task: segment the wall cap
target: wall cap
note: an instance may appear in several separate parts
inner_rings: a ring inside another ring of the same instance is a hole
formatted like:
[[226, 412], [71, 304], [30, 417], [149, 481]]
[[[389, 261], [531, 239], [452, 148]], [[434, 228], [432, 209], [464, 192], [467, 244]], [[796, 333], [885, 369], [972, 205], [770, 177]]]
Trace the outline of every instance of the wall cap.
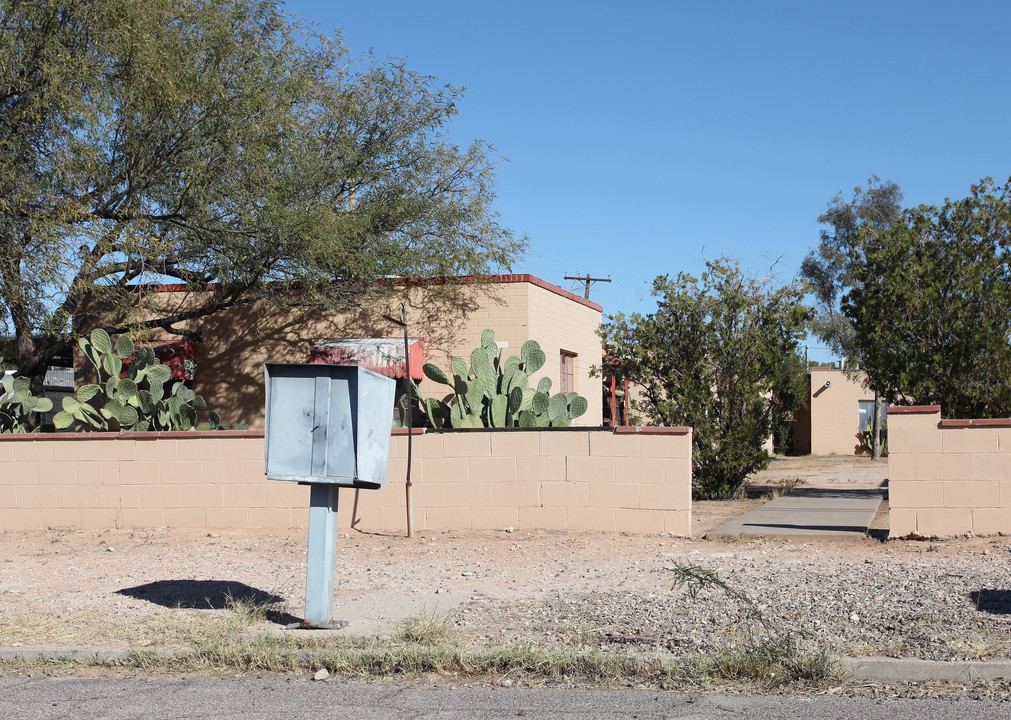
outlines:
[[940, 405], [905, 406], [892, 406], [890, 405], [887, 410], [887, 415], [916, 414], [927, 414], [940, 413], [941, 409]]
[[976, 419], [949, 419], [940, 421], [940, 426], [942, 429], [947, 428], [1011, 428], [1011, 418], [980, 418]]
[[614, 426], [613, 433], [617, 435], [632, 434], [661, 435], [686, 435], [692, 433], [692, 428], [685, 426]]
[[264, 430], [218, 430], [216, 431], [152, 431], [142, 432], [134, 431], [112, 432], [77, 432], [0, 434], [0, 442], [37, 441], [89, 441], [180, 439], [257, 438], [263, 439], [264, 435]]

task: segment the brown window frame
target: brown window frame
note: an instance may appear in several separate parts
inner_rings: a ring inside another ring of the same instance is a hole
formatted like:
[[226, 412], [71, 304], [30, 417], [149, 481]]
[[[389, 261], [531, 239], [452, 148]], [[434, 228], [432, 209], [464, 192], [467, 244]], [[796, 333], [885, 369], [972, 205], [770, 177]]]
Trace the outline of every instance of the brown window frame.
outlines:
[[560, 392], [567, 394], [575, 391], [575, 362], [578, 355], [570, 351], [560, 350]]

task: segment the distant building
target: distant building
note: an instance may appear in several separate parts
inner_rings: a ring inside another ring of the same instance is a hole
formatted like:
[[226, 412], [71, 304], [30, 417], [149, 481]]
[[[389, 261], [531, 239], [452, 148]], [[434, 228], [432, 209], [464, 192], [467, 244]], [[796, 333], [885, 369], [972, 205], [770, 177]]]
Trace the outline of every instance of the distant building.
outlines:
[[[469, 359], [471, 351], [480, 346], [481, 331], [491, 328], [504, 356], [518, 355], [523, 342], [536, 339], [547, 356], [546, 365], [531, 377], [531, 387], [544, 375], [552, 379], [552, 392], [576, 391], [588, 400], [588, 412], [574, 422], [581, 426], [602, 425], [601, 380], [589, 376], [590, 367], [601, 363], [602, 352], [597, 330], [602, 320], [602, 306], [529, 274], [496, 275], [481, 283], [465, 282], [453, 302], [440, 303], [435, 298], [443, 288], [438, 280], [401, 281], [397, 297], [331, 312], [319, 307], [287, 308], [263, 301], [218, 312], [214, 315], [178, 324], [183, 328], [201, 333], [203, 341], [189, 344], [195, 356], [194, 387], [229, 425], [243, 420], [253, 428], [263, 427], [264, 393], [263, 363], [308, 363], [314, 346], [331, 339], [378, 338], [403, 339], [402, 329], [384, 317], [388, 312], [399, 319], [400, 302], [406, 303], [409, 336], [423, 341], [412, 343], [412, 376], [421, 377], [419, 360], [436, 364], [448, 373], [453, 357]], [[190, 287], [169, 285], [158, 288], [175, 307], [185, 307]], [[451, 390], [430, 380], [421, 381], [422, 394], [442, 396]], [[393, 362], [389, 374], [397, 375], [397, 363]]]
[[811, 367], [808, 375], [809, 385], [806, 405], [798, 411], [794, 427], [794, 449], [797, 454], [837, 455], [857, 455], [869, 453], [870, 449], [863, 441], [861, 431], [870, 425], [873, 413], [874, 393], [866, 387], [866, 378], [861, 371], [854, 380], [844, 370], [822, 367]]

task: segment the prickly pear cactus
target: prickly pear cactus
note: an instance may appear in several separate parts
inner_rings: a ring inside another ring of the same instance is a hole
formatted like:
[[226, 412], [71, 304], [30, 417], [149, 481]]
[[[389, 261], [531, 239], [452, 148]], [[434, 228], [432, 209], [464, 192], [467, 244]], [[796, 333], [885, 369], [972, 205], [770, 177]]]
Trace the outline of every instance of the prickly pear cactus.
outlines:
[[450, 376], [435, 364], [427, 363], [423, 366], [424, 376], [437, 383], [448, 386], [451, 392], [441, 398], [423, 398], [416, 383], [411, 382], [418, 418], [431, 427], [565, 427], [587, 411], [587, 400], [575, 393], [550, 395], [551, 380], [545, 376], [540, 379], [536, 389], [528, 387], [529, 378], [545, 364], [547, 356], [536, 341], [530, 340], [524, 343], [518, 356], [511, 356], [503, 360], [492, 330], [486, 329], [481, 334], [481, 346], [471, 352], [469, 365], [462, 357], [452, 360]]
[[62, 411], [53, 416], [56, 429], [67, 429], [77, 422], [98, 431], [136, 430], [141, 431], [227, 429], [216, 412], [209, 413], [209, 421], [197, 424], [197, 413], [206, 410], [206, 402], [180, 381], [165, 388], [171, 378], [171, 368], [159, 363], [152, 348], [136, 349], [131, 338], [126, 335], [119, 336], [114, 344], [105, 330], [95, 329], [88, 337], [79, 338], [79, 346], [94, 368], [97, 382], [83, 386], [71, 397], [64, 398]]
[[7, 374], [4, 370], [3, 358], [0, 356], [0, 433], [24, 433], [31, 432], [35, 429], [38, 413], [51, 411], [53, 405], [51, 399], [36, 397], [30, 392], [30, 379]]

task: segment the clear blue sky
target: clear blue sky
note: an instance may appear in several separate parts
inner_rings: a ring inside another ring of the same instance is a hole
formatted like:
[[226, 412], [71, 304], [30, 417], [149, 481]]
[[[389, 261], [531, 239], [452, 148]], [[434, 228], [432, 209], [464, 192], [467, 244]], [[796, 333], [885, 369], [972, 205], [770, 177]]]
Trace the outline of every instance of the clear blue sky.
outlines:
[[887, 2], [673, 2], [369, 0], [352, 4], [330, 0], [289, 0], [286, 9], [327, 29], [340, 28], [351, 51], [403, 58], [411, 69], [468, 90], [450, 134], [461, 143], [483, 138], [509, 159], [499, 170], [497, 207], [502, 223], [530, 240], [529, 254], [515, 269], [582, 292], [565, 274], [611, 275], [613, 283], [593, 285], [590, 296], [610, 312], [653, 311], [648, 289], [657, 273], [700, 272], [703, 259], [727, 254], [758, 270], [779, 259], [783, 280], [790, 280], [818, 239], [817, 217], [836, 193], [848, 194], [873, 174], [901, 185], [907, 206], [967, 196], [970, 185], [989, 175], [1002, 182], [1011, 175], [1011, 42], [1011, 2]]

